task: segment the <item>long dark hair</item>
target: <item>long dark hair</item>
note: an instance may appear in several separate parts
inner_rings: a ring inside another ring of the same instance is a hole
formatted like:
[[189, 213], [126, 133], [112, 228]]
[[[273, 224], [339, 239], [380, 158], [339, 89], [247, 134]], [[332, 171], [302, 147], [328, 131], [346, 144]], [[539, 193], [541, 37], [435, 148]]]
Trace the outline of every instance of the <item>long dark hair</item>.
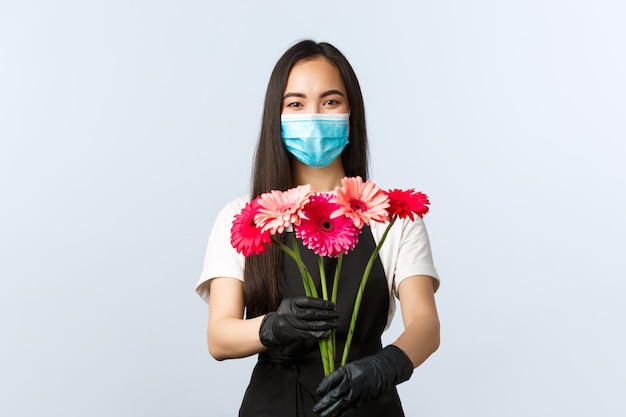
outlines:
[[[277, 62], [271, 74], [266, 93], [262, 123], [252, 175], [252, 196], [255, 197], [273, 189], [286, 190], [293, 186], [290, 158], [282, 142], [280, 119], [282, 109], [284, 92], [290, 72], [294, 65], [300, 61], [321, 57], [328, 59], [340, 72], [346, 88], [351, 111], [349, 142], [342, 154], [343, 168], [347, 176], [361, 176], [365, 181], [368, 171], [368, 150], [364, 107], [362, 95], [358, 80], [351, 66], [343, 54], [329, 43], [304, 40], [289, 48]], [[283, 252], [273, 245], [266, 254], [247, 257], [245, 262], [244, 285], [248, 318], [259, 316], [277, 308], [281, 298], [281, 288], [283, 277]]]

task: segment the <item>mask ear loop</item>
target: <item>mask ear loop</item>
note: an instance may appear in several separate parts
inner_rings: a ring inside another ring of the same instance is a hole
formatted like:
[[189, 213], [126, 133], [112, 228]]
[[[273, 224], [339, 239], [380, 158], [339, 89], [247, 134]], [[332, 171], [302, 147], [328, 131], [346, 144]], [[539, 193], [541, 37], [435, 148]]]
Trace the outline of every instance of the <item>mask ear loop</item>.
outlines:
[[351, 118], [351, 107], [348, 112], [348, 141], [349, 139], [350, 132]]

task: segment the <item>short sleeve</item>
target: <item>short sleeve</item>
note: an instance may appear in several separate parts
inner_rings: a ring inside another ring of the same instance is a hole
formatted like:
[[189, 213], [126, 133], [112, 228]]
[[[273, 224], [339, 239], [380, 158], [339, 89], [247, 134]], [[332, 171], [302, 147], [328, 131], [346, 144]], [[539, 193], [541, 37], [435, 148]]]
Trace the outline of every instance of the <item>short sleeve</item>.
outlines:
[[203, 269], [195, 289], [198, 294], [205, 302], [209, 303], [209, 285], [207, 285], [211, 279], [219, 277], [228, 277], [237, 279], [243, 281], [243, 274], [245, 262], [244, 256], [238, 253], [232, 246], [230, 242], [230, 236], [232, 223], [235, 215], [241, 211], [247, 202], [244, 198], [240, 198], [231, 202], [221, 210], [218, 214], [210, 234], [205, 257]]
[[435, 291], [439, 288], [440, 280], [434, 265], [428, 234], [426, 228], [422, 219], [416, 218], [413, 222], [408, 219], [404, 219], [400, 244], [398, 248], [396, 266], [394, 280], [394, 289], [396, 293], [400, 283], [405, 279], [412, 276], [419, 275], [429, 276], [435, 279]]
[[[412, 221], [408, 218], [400, 219], [392, 226], [380, 251], [380, 257], [388, 279], [390, 291], [396, 294], [400, 283], [406, 278], [417, 275], [429, 276], [435, 279], [435, 292], [439, 286], [439, 278], [434, 264], [428, 235], [423, 220], [418, 217]], [[372, 231], [377, 244], [381, 239], [388, 224], [378, 223], [372, 223]]]

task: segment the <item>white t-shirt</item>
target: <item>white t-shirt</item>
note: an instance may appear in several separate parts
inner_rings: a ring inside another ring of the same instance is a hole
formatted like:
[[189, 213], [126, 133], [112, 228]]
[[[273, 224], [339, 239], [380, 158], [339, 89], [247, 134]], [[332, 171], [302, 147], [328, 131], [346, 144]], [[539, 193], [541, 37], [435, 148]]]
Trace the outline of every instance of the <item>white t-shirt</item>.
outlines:
[[[423, 220], [418, 217], [413, 221], [409, 219], [398, 219], [391, 228], [379, 254], [387, 278], [390, 297], [390, 304], [387, 326], [391, 322], [395, 309], [395, 301], [393, 295], [397, 295], [399, 284], [406, 278], [417, 275], [429, 276], [435, 279], [435, 291], [439, 286], [439, 278], [433, 263], [431, 248], [427, 232]], [[208, 283], [211, 279], [219, 277], [229, 277], [244, 281], [244, 272], [245, 258], [234, 249], [230, 243], [230, 233], [234, 215], [239, 214], [249, 200], [245, 198], [240, 198], [230, 202], [218, 214], [209, 238], [203, 269], [195, 290], [208, 304], [209, 300], [209, 287]], [[370, 226], [376, 245], [380, 240], [388, 224], [371, 222]]]

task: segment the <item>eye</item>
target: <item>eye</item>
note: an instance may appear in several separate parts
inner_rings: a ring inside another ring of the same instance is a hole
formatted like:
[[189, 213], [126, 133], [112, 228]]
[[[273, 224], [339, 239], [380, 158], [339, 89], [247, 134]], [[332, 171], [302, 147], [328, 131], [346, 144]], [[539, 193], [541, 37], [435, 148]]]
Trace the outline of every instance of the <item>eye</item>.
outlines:
[[302, 104], [298, 102], [291, 102], [286, 104], [285, 103], [285, 107], [291, 108], [295, 108], [303, 106], [302, 105]]
[[327, 99], [329, 100], [324, 101], [323, 105], [327, 106], [331, 106], [340, 104], [341, 103], [337, 100], [333, 99]]

